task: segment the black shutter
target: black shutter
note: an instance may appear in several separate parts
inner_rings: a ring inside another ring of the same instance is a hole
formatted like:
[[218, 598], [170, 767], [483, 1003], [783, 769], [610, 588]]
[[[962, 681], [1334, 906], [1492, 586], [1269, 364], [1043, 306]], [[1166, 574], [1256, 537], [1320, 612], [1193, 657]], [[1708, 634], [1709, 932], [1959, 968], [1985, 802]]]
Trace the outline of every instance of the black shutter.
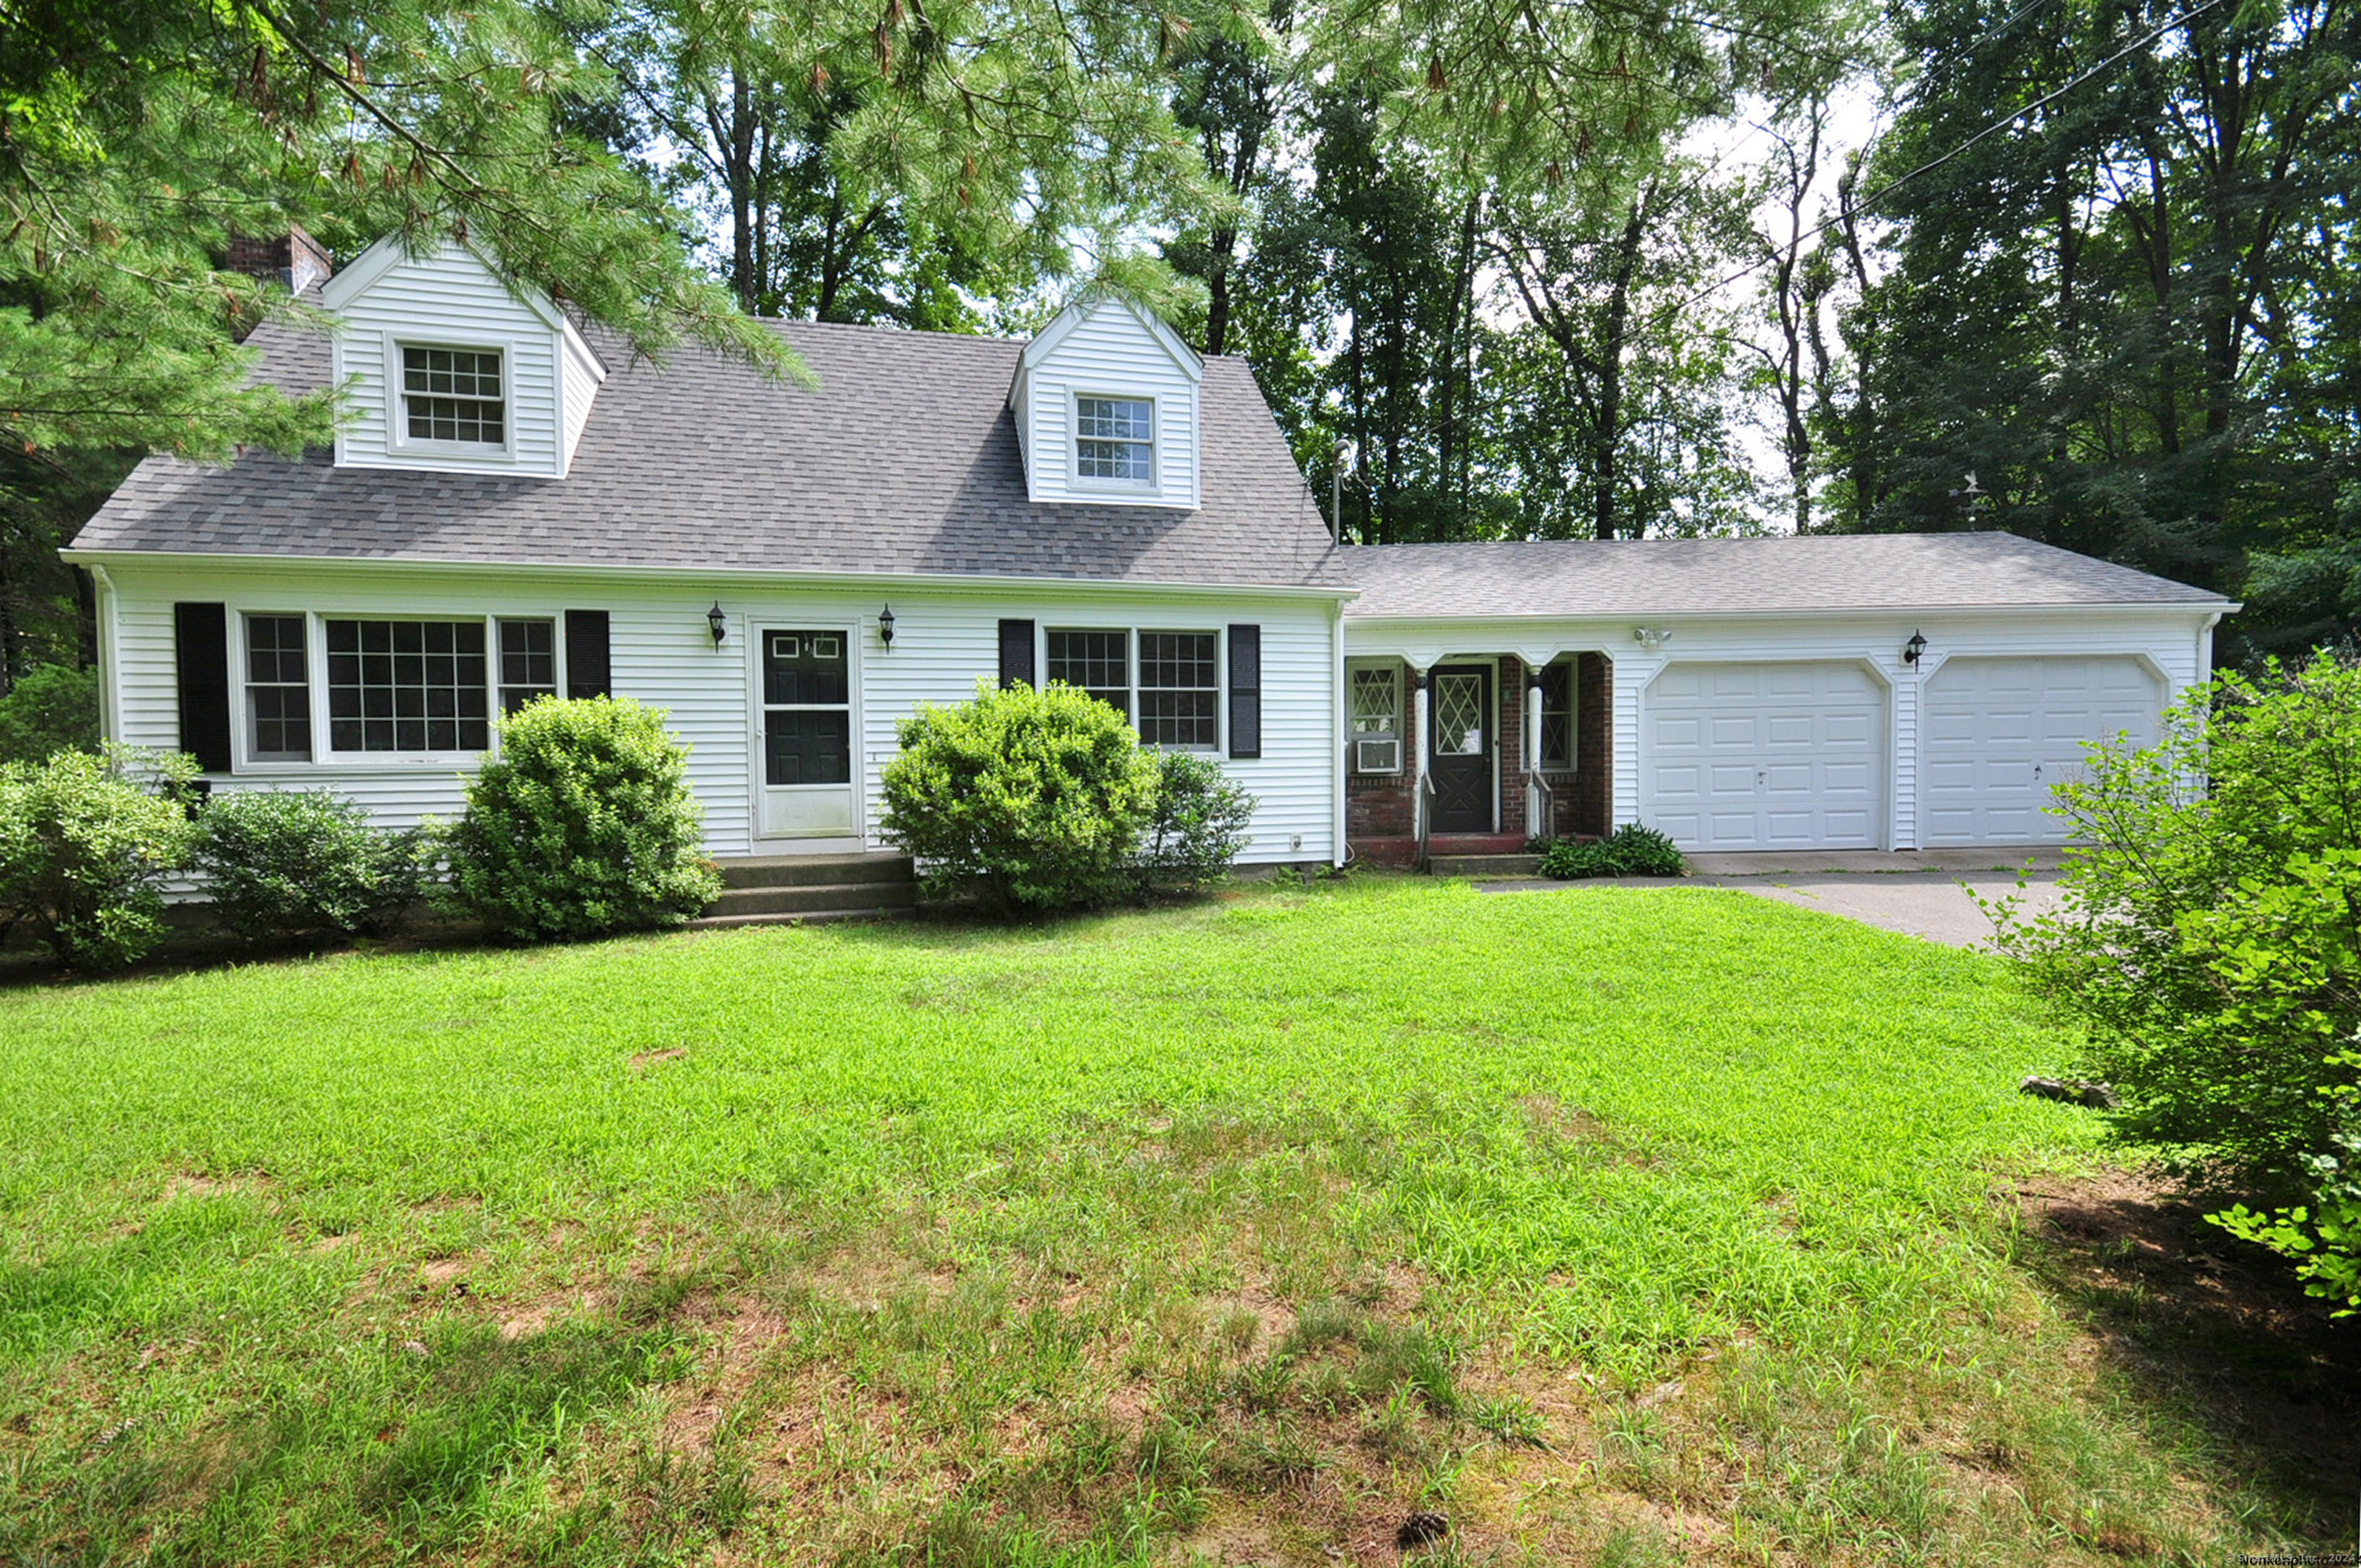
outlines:
[[1228, 629], [1228, 663], [1230, 702], [1230, 756], [1239, 759], [1256, 759], [1261, 756], [1260, 696], [1260, 644], [1258, 625], [1231, 625]]
[[1036, 685], [1035, 623], [1032, 620], [1004, 619], [999, 621], [999, 680], [1003, 689], [1019, 684]]
[[565, 627], [567, 678], [566, 695], [570, 699], [611, 696], [609, 611], [591, 609], [569, 609], [565, 612]]
[[181, 602], [174, 605], [181, 749], [196, 759], [207, 773], [232, 772], [230, 676], [225, 606], [220, 603]]

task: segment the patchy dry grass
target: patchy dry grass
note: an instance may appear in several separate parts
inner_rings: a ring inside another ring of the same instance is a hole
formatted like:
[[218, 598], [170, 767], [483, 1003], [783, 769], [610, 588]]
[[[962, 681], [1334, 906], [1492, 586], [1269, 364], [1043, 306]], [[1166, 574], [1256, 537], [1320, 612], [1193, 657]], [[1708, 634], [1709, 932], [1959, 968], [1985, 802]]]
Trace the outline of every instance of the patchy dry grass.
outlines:
[[[2227, 1308], [2179, 1288], [2153, 1194], [2104, 1186], [2088, 1115], [2010, 1092], [2060, 1046], [1991, 962], [1730, 894], [1595, 890], [1513, 900], [1384, 882], [1027, 930], [758, 930], [535, 951], [346, 957], [0, 995], [0, 1560], [52, 1563], [772, 1563], [934, 1564], [2215, 1562], [2259, 1546], [2325, 1544], [2345, 1505], [2275, 1431], [2308, 1377], [2352, 1387], [2350, 1343], [2252, 1280]], [[2257, 1331], [2285, 1347], [2229, 1395], [2206, 1357]], [[1449, 1534], [1404, 1549], [1413, 1511], [1444, 1515]]]

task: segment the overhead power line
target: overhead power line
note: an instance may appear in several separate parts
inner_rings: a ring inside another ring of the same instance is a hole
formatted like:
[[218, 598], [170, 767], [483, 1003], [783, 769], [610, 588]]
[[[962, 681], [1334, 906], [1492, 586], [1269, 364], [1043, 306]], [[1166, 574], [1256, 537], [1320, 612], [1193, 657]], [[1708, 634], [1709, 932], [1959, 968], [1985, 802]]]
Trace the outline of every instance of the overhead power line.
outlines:
[[[1797, 248], [1848, 219], [1870, 212], [1880, 201], [1908, 183], [1939, 169], [1992, 137], [2054, 102], [2170, 32], [2224, 4], [2227, 0], [2206, 0], [2173, 17], [2036, 100], [1988, 124], [1968, 138], [1900, 175], [1797, 236], [1794, 243]], [[1664, 308], [1675, 313], [1772, 264], [1773, 258], [1750, 263]], [[1993, 29], [1992, 37], [2047, 0], [2032, 0]]]

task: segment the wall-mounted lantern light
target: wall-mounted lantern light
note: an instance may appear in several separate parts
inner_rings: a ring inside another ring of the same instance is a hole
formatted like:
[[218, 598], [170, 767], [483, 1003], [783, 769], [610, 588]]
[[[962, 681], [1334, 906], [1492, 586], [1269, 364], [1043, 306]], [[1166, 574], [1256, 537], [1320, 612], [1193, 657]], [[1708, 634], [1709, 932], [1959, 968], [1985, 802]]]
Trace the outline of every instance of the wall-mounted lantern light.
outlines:
[[878, 630], [881, 641], [887, 652], [891, 651], [895, 636], [895, 618], [888, 603], [881, 610], [878, 620]]
[[1915, 665], [1918, 663], [1927, 645], [1927, 641], [1921, 633], [1915, 631], [1903, 649], [1903, 657], [1906, 664]]
[[717, 649], [723, 643], [727, 630], [727, 616], [716, 599], [706, 618], [713, 643]]

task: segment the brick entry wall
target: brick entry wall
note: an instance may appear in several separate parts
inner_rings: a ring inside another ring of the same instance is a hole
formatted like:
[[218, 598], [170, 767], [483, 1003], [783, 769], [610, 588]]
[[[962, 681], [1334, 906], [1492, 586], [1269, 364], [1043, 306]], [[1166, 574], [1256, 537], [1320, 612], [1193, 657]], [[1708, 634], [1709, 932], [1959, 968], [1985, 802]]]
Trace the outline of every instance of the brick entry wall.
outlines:
[[[1576, 764], [1573, 772], [1544, 774], [1553, 793], [1553, 831], [1558, 836], [1604, 834], [1609, 822], [1612, 770], [1610, 706], [1611, 663], [1603, 654], [1592, 652], [1576, 656]], [[1497, 660], [1498, 735], [1501, 760], [1498, 819], [1503, 832], [1522, 832], [1524, 818], [1524, 788], [1521, 767], [1526, 688], [1524, 663], [1513, 655]], [[1386, 839], [1408, 839], [1415, 834], [1412, 787], [1408, 769], [1401, 775], [1346, 775], [1346, 832], [1357, 845]], [[1406, 749], [1410, 743], [1411, 690], [1406, 667], [1400, 683], [1405, 703], [1399, 722]]]

